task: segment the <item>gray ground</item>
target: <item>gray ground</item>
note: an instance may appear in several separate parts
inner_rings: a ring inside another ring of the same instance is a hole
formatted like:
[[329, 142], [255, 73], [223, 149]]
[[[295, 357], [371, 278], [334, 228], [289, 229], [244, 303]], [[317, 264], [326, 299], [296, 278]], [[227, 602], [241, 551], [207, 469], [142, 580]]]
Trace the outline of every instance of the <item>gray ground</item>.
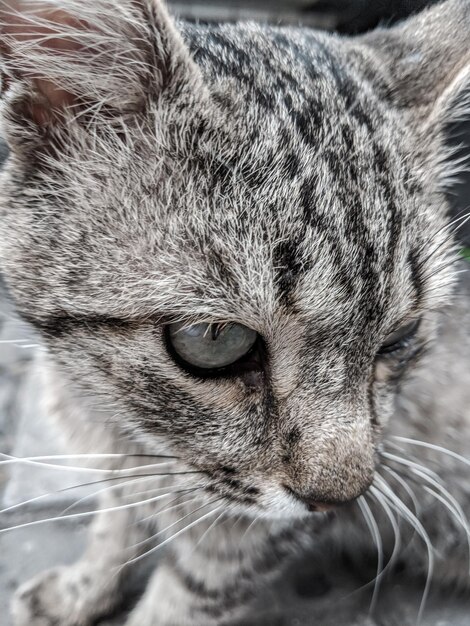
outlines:
[[[8, 466], [0, 465], [0, 504], [9, 511], [0, 513], [0, 626], [10, 626], [8, 606], [11, 595], [17, 585], [52, 565], [71, 563], [79, 556], [84, 544], [88, 518], [70, 521], [54, 521], [1, 533], [1, 529], [59, 515], [76, 500], [90, 493], [87, 489], [60, 491], [65, 488], [92, 480], [91, 476], [64, 469], [40, 469], [31, 465], [16, 463]], [[260, 598], [258, 612], [247, 626], [307, 625], [324, 626], [410, 626], [415, 624], [423, 589], [422, 581], [413, 581], [402, 572], [387, 581], [380, 596], [378, 617], [369, 617], [368, 610], [372, 588], [352, 593], [373, 578], [373, 564], [369, 563], [359, 567], [332, 560], [324, 572], [306, 556], [303, 562], [297, 564], [275, 589]], [[31, 371], [31, 365], [38, 350], [22, 325], [14, 321], [0, 293], [0, 452], [20, 457], [56, 454], [63, 450], [61, 435], [39, 411], [41, 390]], [[422, 626], [470, 626], [470, 601], [453, 597], [448, 592], [445, 596], [434, 594], [428, 603]], [[121, 612], [101, 622], [100, 626], [119, 626], [144, 585], [146, 572], [144, 567], [141, 578], [130, 582], [129, 597]], [[37, 498], [27, 506], [13, 508], [21, 502]]]

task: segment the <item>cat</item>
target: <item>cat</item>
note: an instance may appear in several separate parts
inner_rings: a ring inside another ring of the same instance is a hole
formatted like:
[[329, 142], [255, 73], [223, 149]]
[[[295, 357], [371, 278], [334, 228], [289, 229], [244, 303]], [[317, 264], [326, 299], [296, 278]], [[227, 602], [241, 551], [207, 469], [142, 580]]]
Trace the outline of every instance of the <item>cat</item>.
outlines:
[[[425, 580], [436, 546], [433, 579], [468, 586], [468, 556], [463, 548], [470, 497], [468, 486], [469, 411], [468, 370], [451, 368], [468, 340], [468, 299], [454, 300], [459, 268], [455, 231], [465, 218], [450, 220], [444, 190], [455, 169], [443, 139], [444, 127], [465, 113], [465, 91], [470, 70], [470, 4], [464, 0], [447, 0], [396, 26], [351, 38], [299, 28], [241, 24], [206, 25], [175, 22], [159, 0], [36, 0], [9, 4], [2, 9], [2, 129], [11, 153], [1, 175], [0, 268], [19, 315], [37, 330], [48, 352], [41, 367], [51, 408], [78, 452], [103, 454], [103, 467], [117, 471], [91, 530], [88, 548], [78, 564], [45, 572], [18, 589], [11, 609], [16, 626], [87, 626], [116, 607], [127, 571], [147, 552], [165, 546], [168, 550], [127, 622], [127, 626], [204, 626], [250, 622], [251, 607], [259, 589], [272, 583], [299, 553], [330, 538], [360, 551], [379, 520], [385, 549], [395, 553], [397, 518], [416, 529], [406, 553]], [[461, 333], [449, 352], [444, 350], [445, 314], [453, 309], [453, 329]], [[430, 406], [447, 386], [453, 388], [454, 410]], [[409, 502], [416, 482], [423, 484], [420, 518]], [[432, 476], [434, 454], [446, 489]]]

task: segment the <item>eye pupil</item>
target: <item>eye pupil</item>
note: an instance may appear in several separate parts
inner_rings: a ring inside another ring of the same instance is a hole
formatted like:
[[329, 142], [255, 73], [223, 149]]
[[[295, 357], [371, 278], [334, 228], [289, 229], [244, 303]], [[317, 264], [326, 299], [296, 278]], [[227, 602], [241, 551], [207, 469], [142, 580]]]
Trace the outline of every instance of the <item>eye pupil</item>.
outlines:
[[221, 332], [221, 325], [219, 324], [211, 324], [211, 334], [212, 340], [216, 341], [218, 338]]

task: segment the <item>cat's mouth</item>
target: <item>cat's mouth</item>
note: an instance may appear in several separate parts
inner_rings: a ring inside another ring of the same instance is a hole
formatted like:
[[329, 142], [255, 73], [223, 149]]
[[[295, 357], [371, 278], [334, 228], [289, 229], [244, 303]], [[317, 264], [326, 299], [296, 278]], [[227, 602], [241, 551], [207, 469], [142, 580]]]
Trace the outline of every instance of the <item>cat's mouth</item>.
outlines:
[[347, 503], [344, 501], [329, 501], [321, 500], [318, 495], [313, 492], [301, 493], [293, 489], [287, 485], [283, 485], [284, 489], [298, 501], [305, 505], [305, 506], [309, 512], [320, 512], [322, 513], [331, 511], [340, 506], [341, 506]]
[[226, 482], [209, 485], [205, 488], [211, 496], [215, 496], [226, 502], [228, 507], [250, 516], [277, 519], [297, 519], [307, 517], [316, 514], [329, 518], [331, 514], [361, 497], [369, 488], [370, 484], [365, 485], [360, 491], [351, 497], [346, 497], [342, 499], [329, 499], [311, 490], [299, 491], [285, 484], [265, 486], [261, 488], [253, 486], [247, 487], [238, 480], [234, 478], [229, 486]]

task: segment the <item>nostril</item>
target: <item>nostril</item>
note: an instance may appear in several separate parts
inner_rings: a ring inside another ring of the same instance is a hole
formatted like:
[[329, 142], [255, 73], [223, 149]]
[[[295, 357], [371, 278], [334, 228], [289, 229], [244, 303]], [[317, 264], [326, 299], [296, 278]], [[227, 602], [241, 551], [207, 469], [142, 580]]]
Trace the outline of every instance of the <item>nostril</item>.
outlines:
[[335, 502], [327, 501], [319, 495], [312, 492], [306, 493], [299, 493], [287, 485], [283, 485], [287, 492], [305, 505], [310, 512], [327, 512], [344, 503], [342, 502]]

